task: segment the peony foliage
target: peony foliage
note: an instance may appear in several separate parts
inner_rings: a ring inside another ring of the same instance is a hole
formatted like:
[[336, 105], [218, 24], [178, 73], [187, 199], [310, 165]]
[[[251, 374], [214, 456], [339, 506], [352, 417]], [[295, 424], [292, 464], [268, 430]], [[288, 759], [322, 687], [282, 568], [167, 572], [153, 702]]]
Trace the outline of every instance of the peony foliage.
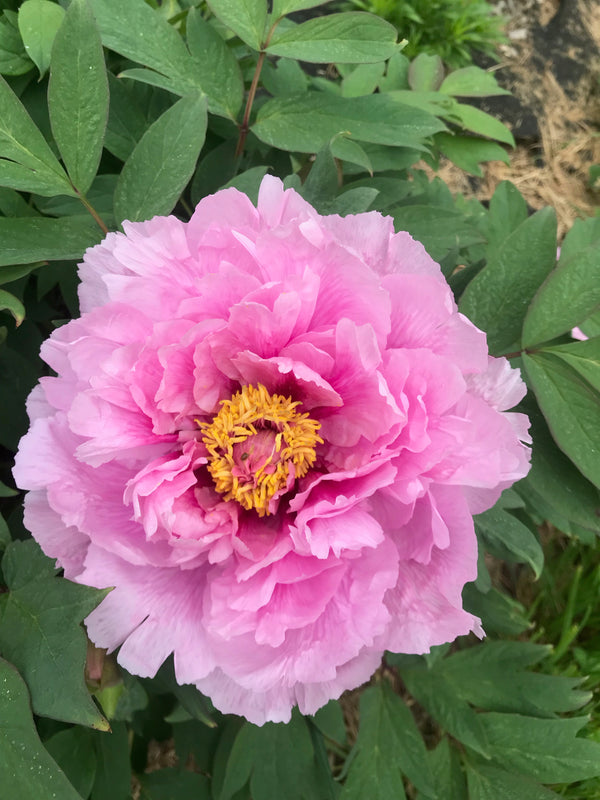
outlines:
[[364, 12], [331, 13], [323, 3], [300, 0], [210, 0], [208, 5], [107, 0], [28, 0], [0, 15], [0, 443], [2, 447], [0, 550], [0, 784], [18, 799], [236, 798], [523, 798], [558, 796], [551, 787], [585, 795], [600, 773], [599, 745], [584, 731], [591, 696], [579, 678], [549, 673], [569, 644], [567, 623], [553, 656], [510, 587], [544, 578], [544, 551], [537, 528], [544, 521], [588, 545], [599, 531], [599, 220], [577, 220], [557, 251], [556, 220], [550, 208], [531, 214], [515, 186], [500, 183], [488, 207], [456, 197], [416, 165], [445, 155], [475, 175], [484, 160], [506, 159], [511, 132], [464, 99], [503, 92], [491, 76], [474, 66], [445, 75], [440, 61], [403, 56], [394, 27]]

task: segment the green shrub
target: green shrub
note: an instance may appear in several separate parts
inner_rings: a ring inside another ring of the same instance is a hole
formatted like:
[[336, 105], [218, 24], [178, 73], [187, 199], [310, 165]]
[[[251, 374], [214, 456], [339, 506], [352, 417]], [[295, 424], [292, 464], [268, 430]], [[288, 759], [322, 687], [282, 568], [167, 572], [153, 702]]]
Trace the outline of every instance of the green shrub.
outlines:
[[448, 65], [455, 68], [467, 65], [472, 62], [472, 51], [479, 51], [492, 55], [498, 44], [506, 40], [503, 33], [504, 19], [493, 14], [490, 5], [482, 0], [356, 0], [350, 0], [354, 5], [387, 19], [397, 27], [402, 37], [408, 40], [405, 52], [411, 58], [422, 52], [439, 55]]

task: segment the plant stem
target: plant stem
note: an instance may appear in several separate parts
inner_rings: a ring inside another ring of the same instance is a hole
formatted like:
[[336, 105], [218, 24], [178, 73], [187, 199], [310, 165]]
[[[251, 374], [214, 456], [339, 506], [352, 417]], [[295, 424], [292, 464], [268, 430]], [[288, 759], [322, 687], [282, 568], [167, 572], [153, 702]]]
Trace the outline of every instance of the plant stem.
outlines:
[[537, 346], [534, 348], [524, 348], [520, 350], [512, 352], [498, 355], [498, 357], [509, 359], [519, 357], [523, 355], [529, 355], [534, 354], [538, 352], [540, 348]]
[[237, 159], [241, 157], [249, 129], [249, 122], [252, 108], [255, 97], [258, 84], [268, 45], [279, 20], [276, 20], [271, 27], [263, 44], [262, 44], [251, 85], [249, 91], [242, 122], [239, 131], [239, 136], [234, 157]]
[[98, 213], [83, 194], [78, 191], [76, 187], [73, 187], [77, 194], [79, 199], [101, 229], [105, 235], [109, 233], [109, 229], [108, 228]]
[[259, 54], [255, 71], [248, 95], [243, 120], [240, 127], [239, 136], [235, 152], [235, 158], [239, 158], [243, 151], [245, 142], [249, 128], [249, 119], [257, 88], [264, 59], [266, 54], [263, 49]]
[[182, 197], [179, 202], [180, 202], [186, 212], [189, 216], [190, 217], [193, 215], [194, 211], [192, 207], [188, 204], [186, 200]]

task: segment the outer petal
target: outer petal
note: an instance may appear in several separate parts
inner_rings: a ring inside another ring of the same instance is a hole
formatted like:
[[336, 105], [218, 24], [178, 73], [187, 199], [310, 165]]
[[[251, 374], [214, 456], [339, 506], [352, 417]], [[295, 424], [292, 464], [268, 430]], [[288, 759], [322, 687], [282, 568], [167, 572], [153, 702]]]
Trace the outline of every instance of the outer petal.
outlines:
[[108, 235], [102, 243], [86, 251], [80, 270], [81, 285], [79, 292], [82, 313], [113, 300], [143, 311], [153, 320], [172, 318], [180, 302], [192, 290], [197, 263], [193, 257], [186, 239], [185, 225], [174, 217], [156, 217], [148, 222], [124, 224], [125, 234], [116, 233]]
[[[277, 647], [257, 644], [251, 632], [225, 641], [216, 638], [220, 631], [218, 624], [208, 624], [213, 635], [212, 643], [221, 667], [209, 676], [196, 682], [199, 689], [210, 695], [217, 707], [226, 712], [234, 710], [233, 704], [238, 703], [237, 712], [260, 725], [266, 720], [287, 721], [290, 715], [290, 704], [300, 701], [305, 709], [315, 709], [325, 694], [335, 697], [351, 685], [352, 676], [364, 676], [379, 660], [381, 654], [372, 652], [370, 648], [374, 639], [385, 630], [389, 620], [387, 610], [381, 601], [387, 589], [396, 583], [397, 563], [393, 545], [385, 541], [379, 548], [366, 550], [363, 557], [348, 561], [339, 588], [315, 622], [299, 629], [289, 629], [283, 642]], [[239, 686], [247, 690], [241, 693]]]
[[527, 390], [518, 369], [513, 369], [506, 358], [496, 358], [489, 356], [487, 368], [484, 372], [474, 375], [470, 375], [468, 379], [468, 386], [471, 394], [481, 398], [490, 406], [500, 411], [504, 411], [514, 407], [522, 400]]
[[[431, 556], [425, 564], [409, 558], [400, 560], [398, 584], [386, 594], [385, 602], [390, 612], [392, 621], [384, 637], [379, 638], [379, 645], [395, 652], [410, 653], [426, 653], [433, 646], [452, 640], [471, 631], [482, 634], [479, 620], [462, 609], [461, 591], [465, 583], [475, 579], [477, 572], [477, 544], [471, 515], [460, 489], [439, 487], [434, 494], [437, 511], [448, 534], [431, 551]], [[406, 547], [404, 538], [415, 534], [408, 529], [397, 534], [400, 552]]]
[[89, 538], [75, 526], [66, 526], [60, 516], [49, 505], [46, 493], [42, 491], [34, 491], [29, 493], [24, 513], [24, 522], [27, 529], [33, 533], [46, 555], [57, 560], [57, 565], [64, 569], [65, 578], [74, 579], [81, 572], [89, 543]]
[[211, 671], [215, 663], [201, 623], [202, 613], [205, 568], [182, 572], [178, 569], [153, 569], [147, 566], [134, 566], [95, 546], [89, 548], [84, 572], [77, 578], [79, 582], [99, 588], [116, 587], [86, 619], [89, 636], [99, 646], [113, 650], [122, 643], [118, 660], [129, 672], [151, 678], [166, 658], [174, 651], [177, 675], [180, 681], [187, 683]]

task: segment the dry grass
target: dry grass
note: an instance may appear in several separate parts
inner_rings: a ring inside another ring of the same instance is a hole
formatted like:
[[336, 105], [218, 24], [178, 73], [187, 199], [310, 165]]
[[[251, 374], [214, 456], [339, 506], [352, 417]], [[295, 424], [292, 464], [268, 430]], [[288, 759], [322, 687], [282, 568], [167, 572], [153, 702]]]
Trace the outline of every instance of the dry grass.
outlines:
[[[541, 133], [541, 143], [535, 146], [519, 145], [512, 155], [510, 166], [499, 162], [490, 162], [477, 193], [478, 199], [488, 199], [500, 181], [508, 179], [512, 181], [522, 193], [530, 207], [536, 210], [548, 205], [556, 208], [560, 239], [568, 231], [577, 217], [593, 216], [600, 200], [589, 184], [589, 170], [592, 165], [600, 163], [600, 135], [590, 116], [591, 108], [589, 104], [582, 105], [566, 96], [551, 72], [547, 71], [543, 77], [541, 84], [544, 90], [543, 113], [538, 119]], [[596, 98], [595, 114], [599, 114], [598, 102]]]
[[[481, 201], [488, 201], [501, 180], [509, 180], [517, 186], [533, 210], [549, 205], [556, 209], [560, 239], [568, 231], [577, 217], [594, 216], [600, 205], [600, 194], [589, 186], [589, 168], [600, 161], [600, 4], [592, 0], [579, 0], [583, 25], [598, 47], [589, 54], [589, 71], [574, 93], [568, 95], [559, 84], [548, 65], [541, 74], [534, 62], [530, 39], [520, 42], [512, 57], [498, 67], [509, 66], [517, 81], [515, 92], [525, 104], [536, 109], [541, 139], [535, 144], [520, 143], [510, 154], [510, 164], [491, 162], [483, 167], [484, 178], [472, 179], [448, 161], [442, 162], [436, 174], [445, 181], [453, 192], [475, 197]], [[546, 25], [557, 10], [557, 0], [541, 0], [531, 10], [539, 24]]]
[[[171, 739], [161, 742], [151, 741], [148, 748], [148, 760], [145, 772], [148, 773], [158, 770], [178, 766], [178, 759], [175, 750], [174, 741]], [[132, 781], [131, 790], [132, 800], [139, 800], [141, 792], [141, 786], [137, 777], [132, 774]]]

